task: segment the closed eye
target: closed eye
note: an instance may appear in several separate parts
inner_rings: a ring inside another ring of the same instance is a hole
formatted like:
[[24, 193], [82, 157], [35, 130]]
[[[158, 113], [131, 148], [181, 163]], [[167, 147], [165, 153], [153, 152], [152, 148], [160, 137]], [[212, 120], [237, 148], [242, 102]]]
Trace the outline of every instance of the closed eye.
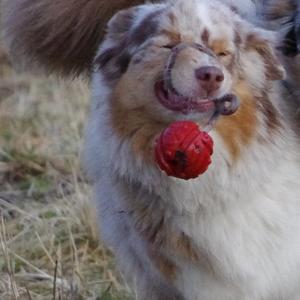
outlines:
[[231, 55], [231, 52], [229, 51], [220, 51], [222, 52], [218, 52], [217, 55], [219, 57], [226, 57]]
[[172, 49], [177, 46], [175, 45], [177, 44], [166, 44], [168, 45], [163, 45], [162, 48], [169, 49], [171, 50]]

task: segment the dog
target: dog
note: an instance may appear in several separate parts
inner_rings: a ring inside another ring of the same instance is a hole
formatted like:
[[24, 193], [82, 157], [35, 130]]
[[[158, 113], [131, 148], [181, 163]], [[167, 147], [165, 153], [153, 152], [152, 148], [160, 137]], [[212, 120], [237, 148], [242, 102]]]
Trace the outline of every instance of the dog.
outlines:
[[[28, 10], [21, 7], [9, 15], [13, 49], [25, 51], [32, 58], [38, 58], [49, 67], [65, 74], [92, 71], [92, 97], [91, 110], [86, 132], [85, 165], [95, 189], [96, 201], [103, 239], [112, 248], [120, 267], [127, 276], [139, 300], [297, 300], [300, 294], [300, 188], [299, 183], [300, 173], [299, 134], [296, 129], [296, 115], [284, 97], [285, 92], [282, 82], [285, 72], [276, 52], [275, 33], [257, 27], [240, 16], [235, 9], [219, 0], [175, 0], [136, 6], [120, 11], [109, 21], [104, 39], [99, 48], [98, 27], [90, 26], [93, 18], [80, 16], [82, 28], [72, 27], [72, 18], [54, 30], [46, 26], [47, 22], [30, 30]], [[168, 176], [158, 168], [154, 158], [154, 150], [157, 136], [175, 120], [192, 120], [204, 128], [215, 111], [214, 101], [233, 94], [240, 99], [240, 106], [235, 114], [219, 117], [210, 132], [215, 144], [212, 163], [207, 172], [195, 179], [187, 181]], [[198, 103], [183, 110], [177, 109], [178, 99], [185, 103]], [[65, 9], [75, 13], [76, 2], [74, 6]], [[45, 39], [32, 33], [46, 33]], [[14, 37], [23, 35], [18, 41]], [[38, 15], [31, 11], [31, 17]]]

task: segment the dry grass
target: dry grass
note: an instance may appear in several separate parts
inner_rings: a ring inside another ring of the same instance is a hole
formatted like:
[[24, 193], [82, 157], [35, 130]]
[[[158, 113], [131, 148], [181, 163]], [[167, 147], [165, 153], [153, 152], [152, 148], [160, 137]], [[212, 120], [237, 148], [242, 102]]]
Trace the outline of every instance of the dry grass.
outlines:
[[120, 284], [119, 278], [114, 269], [113, 259], [98, 239], [97, 227], [91, 203], [91, 190], [82, 173], [79, 162], [83, 125], [86, 118], [88, 99], [87, 84], [79, 79], [74, 82], [62, 83], [54, 78], [43, 78], [39, 75], [20, 74], [10, 67], [0, 45], [0, 299], [75, 299], [128, 299], [127, 289]]

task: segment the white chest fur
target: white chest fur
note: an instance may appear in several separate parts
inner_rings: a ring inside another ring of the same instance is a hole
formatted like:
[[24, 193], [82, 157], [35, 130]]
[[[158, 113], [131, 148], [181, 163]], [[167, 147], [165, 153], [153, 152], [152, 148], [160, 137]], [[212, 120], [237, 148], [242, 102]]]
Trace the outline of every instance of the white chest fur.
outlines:
[[[219, 165], [213, 165], [209, 172], [215, 173], [212, 178], [218, 178], [218, 184], [207, 179], [207, 186], [199, 188], [200, 184], [195, 183], [189, 189], [191, 194], [198, 195], [200, 207], [197, 214], [175, 219], [176, 226], [180, 227], [197, 245], [203, 251], [204, 261], [203, 268], [182, 263], [183, 272], [178, 280], [181, 289], [187, 290], [191, 300], [238, 299], [256, 300], [265, 299], [298, 299], [297, 291], [300, 287], [300, 191], [299, 181], [300, 170], [293, 155], [281, 157], [282, 150], [278, 145], [264, 157], [263, 152], [259, 153], [259, 146], [254, 144], [255, 151], [244, 156], [245, 161], [241, 161], [233, 170], [224, 172], [218, 170]], [[184, 202], [184, 197], [180, 199]]]

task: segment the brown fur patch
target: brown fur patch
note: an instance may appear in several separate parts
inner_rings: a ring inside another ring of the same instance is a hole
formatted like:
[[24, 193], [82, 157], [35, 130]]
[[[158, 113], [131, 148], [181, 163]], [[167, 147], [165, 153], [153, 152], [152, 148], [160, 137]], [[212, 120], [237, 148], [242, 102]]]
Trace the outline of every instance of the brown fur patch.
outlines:
[[175, 275], [176, 267], [172, 260], [167, 260], [158, 253], [173, 253], [176, 257], [180, 257], [191, 262], [196, 262], [200, 263], [204, 262], [197, 249], [190, 238], [185, 233], [176, 231], [177, 230], [170, 225], [170, 221], [166, 218], [164, 210], [160, 205], [157, 200], [153, 199], [153, 202], [149, 203], [144, 203], [141, 201], [134, 203], [129, 203], [131, 213], [131, 217], [135, 229], [144, 240], [148, 242], [153, 252], [151, 253], [156, 256], [158, 266], [166, 271], [172, 270], [172, 274]]
[[209, 32], [207, 28], [206, 27], [203, 31], [201, 38], [204, 44], [207, 45], [209, 42], [210, 33]]
[[170, 237], [169, 240], [167, 238], [167, 242], [170, 249], [173, 249], [178, 253], [184, 258], [188, 259], [189, 261], [198, 262], [200, 261], [199, 250], [195, 248], [195, 246], [189, 237], [182, 232], [180, 233], [170, 232], [170, 235], [168, 234]]
[[[165, 252], [172, 253], [178, 257], [194, 262], [200, 262], [199, 250], [194, 246], [192, 241], [187, 235], [182, 232], [178, 232], [172, 228], [164, 216], [164, 213], [162, 209], [160, 210], [158, 205], [154, 208], [150, 205], [146, 206], [137, 206], [132, 214], [132, 218], [136, 229], [139, 234], [146, 240], [150, 243], [150, 245], [159, 251], [163, 251]], [[166, 268], [171, 266], [170, 262], [168, 262], [168, 266], [163, 266]]]
[[167, 280], [171, 282], [175, 280], [178, 272], [176, 264], [164, 255], [160, 254], [158, 254], [154, 248], [153, 250], [151, 246], [150, 248], [149, 255], [152, 261], [157, 268], [160, 272]]
[[64, 74], [78, 74], [83, 71], [90, 70], [96, 51], [103, 36], [105, 26], [109, 18], [118, 10], [134, 5], [140, 4], [144, 1], [138, 0], [116, 0], [108, 2], [105, 0], [11, 0], [7, 2], [7, 11], [5, 23], [7, 40], [9, 41], [10, 48], [15, 57], [24, 56], [32, 62], [38, 61], [50, 70], [57, 70]]
[[132, 111], [127, 111], [119, 104], [114, 103], [112, 109], [112, 123], [115, 130], [119, 135], [121, 139], [128, 139], [131, 141], [132, 149], [137, 156], [143, 158], [147, 162], [153, 162], [154, 155], [153, 152], [154, 139], [157, 134], [163, 130], [164, 126], [163, 124], [156, 123], [145, 116], [145, 110], [142, 108], [136, 109]]
[[254, 48], [261, 56], [264, 59], [266, 71], [266, 77], [270, 80], [279, 80], [284, 78], [285, 74], [284, 70], [275, 53], [271, 46], [270, 42], [262, 37], [261, 37], [254, 33], [255, 34], [252, 34], [248, 35], [246, 43], [248, 49]]
[[256, 130], [258, 121], [256, 116], [257, 114], [257, 110], [255, 100], [253, 95], [250, 90], [247, 86], [245, 82], [241, 81], [235, 86], [234, 91], [239, 98], [241, 102], [239, 110], [234, 114], [230, 116], [223, 117], [217, 122], [216, 127], [217, 131], [221, 136], [228, 148], [234, 161], [237, 161], [239, 158], [243, 147], [245, 147], [250, 144], [255, 135]]
[[257, 105], [258, 110], [262, 112], [265, 118], [265, 121], [270, 135], [276, 131], [282, 127], [281, 119], [280, 118], [279, 113], [268, 96], [266, 92], [262, 97], [258, 98]]
[[166, 30], [162, 30], [161, 33], [162, 34], [167, 36], [170, 40], [171, 44], [176, 44], [181, 42], [181, 37], [180, 33], [174, 30], [175, 31]]
[[221, 59], [222, 59], [222, 63], [229, 71], [232, 75], [235, 73], [234, 67], [235, 65], [235, 54], [230, 51], [230, 49], [228, 41], [224, 39], [219, 39], [211, 41], [211, 46], [210, 46], [214, 53]]
[[228, 41], [224, 39], [216, 39], [218, 40], [213, 40], [211, 43], [210, 47], [214, 52], [214, 53], [218, 55], [218, 54], [228, 51]]

